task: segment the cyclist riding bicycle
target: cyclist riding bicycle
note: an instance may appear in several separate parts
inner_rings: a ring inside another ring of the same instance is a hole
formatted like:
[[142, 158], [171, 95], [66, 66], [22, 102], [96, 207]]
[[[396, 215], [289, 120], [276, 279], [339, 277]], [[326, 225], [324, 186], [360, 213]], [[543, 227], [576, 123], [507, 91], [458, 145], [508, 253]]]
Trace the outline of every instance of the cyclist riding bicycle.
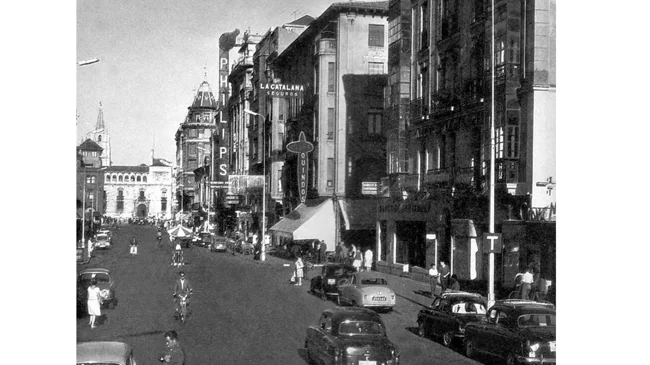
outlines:
[[175, 266], [181, 266], [183, 263], [183, 254], [180, 242], [177, 241], [175, 248], [173, 252], [172, 261], [172, 265]]

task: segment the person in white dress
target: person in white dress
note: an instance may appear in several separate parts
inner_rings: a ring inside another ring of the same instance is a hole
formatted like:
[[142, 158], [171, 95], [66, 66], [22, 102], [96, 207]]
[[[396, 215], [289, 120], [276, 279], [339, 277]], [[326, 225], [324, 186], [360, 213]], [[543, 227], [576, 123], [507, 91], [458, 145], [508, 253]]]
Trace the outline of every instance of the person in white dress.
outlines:
[[365, 271], [371, 271], [373, 260], [373, 252], [370, 247], [365, 251], [364, 256], [364, 267]]
[[90, 320], [89, 323], [92, 329], [96, 328], [95, 323], [96, 317], [101, 316], [101, 305], [100, 288], [96, 286], [97, 282], [96, 277], [91, 279], [91, 284], [88, 288], [88, 298], [87, 302], [88, 312], [90, 316]]

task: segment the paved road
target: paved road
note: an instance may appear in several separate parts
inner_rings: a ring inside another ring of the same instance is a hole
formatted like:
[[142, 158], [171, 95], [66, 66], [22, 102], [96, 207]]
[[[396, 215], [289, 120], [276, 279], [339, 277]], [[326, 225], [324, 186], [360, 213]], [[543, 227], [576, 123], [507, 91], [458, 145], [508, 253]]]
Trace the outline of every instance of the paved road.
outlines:
[[[282, 265], [290, 262], [271, 257], [264, 262], [254, 261], [248, 256], [213, 253], [201, 248], [186, 250], [185, 257], [188, 263], [184, 268], [195, 289], [191, 307], [193, 314], [185, 325], [174, 320], [172, 293], [177, 270], [170, 265], [171, 247], [166, 236], [164, 248], [155, 246], [155, 228], [148, 226], [123, 226], [114, 235], [114, 246], [111, 250], [98, 253], [86, 267], [106, 267], [113, 273], [119, 304], [117, 308], [105, 310], [106, 320], [98, 329], [90, 330], [86, 317], [77, 320], [77, 341], [108, 340], [125, 341], [133, 346], [139, 364], [154, 364], [164, 351], [163, 333], [171, 329], [177, 330], [188, 355], [188, 364], [307, 364], [303, 347], [306, 327], [314, 323], [325, 308], [335, 307], [334, 302], [322, 300], [308, 293], [308, 285], [300, 287], [287, 284], [292, 269]], [[429, 339], [422, 339], [415, 335], [415, 318], [422, 302], [406, 296], [400, 296], [395, 311], [382, 315], [387, 325], [390, 339], [398, 345], [401, 351], [403, 364], [479, 364]], [[132, 258], [128, 252], [128, 240], [135, 235], [140, 243], [138, 256]]]

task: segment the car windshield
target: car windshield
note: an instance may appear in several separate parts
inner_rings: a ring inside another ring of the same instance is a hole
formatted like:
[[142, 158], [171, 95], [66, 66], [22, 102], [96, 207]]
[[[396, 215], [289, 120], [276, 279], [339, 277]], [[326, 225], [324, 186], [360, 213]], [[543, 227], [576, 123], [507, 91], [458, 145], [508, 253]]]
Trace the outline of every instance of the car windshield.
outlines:
[[361, 285], [380, 285], [385, 286], [387, 285], [387, 281], [383, 278], [379, 277], [374, 277], [376, 278], [363, 278], [361, 281]]
[[385, 331], [384, 327], [378, 322], [366, 321], [345, 321], [340, 324], [339, 329], [339, 334], [344, 335], [384, 335]]
[[97, 240], [106, 240], [108, 239], [107, 235], [103, 234], [99, 234], [98, 236], [97, 234]]
[[517, 323], [520, 328], [541, 327], [555, 327], [556, 323], [555, 314], [526, 314], [518, 317]]
[[453, 304], [451, 308], [451, 313], [462, 314], [485, 314], [486, 310], [485, 306], [481, 303], [471, 302], [458, 302]]
[[85, 286], [89, 286], [93, 275], [94, 275], [97, 280], [98, 284], [104, 283], [108, 283], [110, 280], [110, 276], [104, 273], [95, 273], [97, 274], [88, 273], [86, 274], [84, 274], [80, 275], [80, 279]]

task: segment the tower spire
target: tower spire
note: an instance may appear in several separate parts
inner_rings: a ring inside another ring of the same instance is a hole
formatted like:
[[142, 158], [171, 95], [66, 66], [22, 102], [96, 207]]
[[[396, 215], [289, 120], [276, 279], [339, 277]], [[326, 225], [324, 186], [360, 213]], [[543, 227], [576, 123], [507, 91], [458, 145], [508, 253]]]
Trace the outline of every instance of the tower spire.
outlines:
[[102, 104], [100, 101], [99, 106], [99, 110], [96, 125], [95, 130], [103, 130], [105, 127], [104, 118], [103, 113]]

